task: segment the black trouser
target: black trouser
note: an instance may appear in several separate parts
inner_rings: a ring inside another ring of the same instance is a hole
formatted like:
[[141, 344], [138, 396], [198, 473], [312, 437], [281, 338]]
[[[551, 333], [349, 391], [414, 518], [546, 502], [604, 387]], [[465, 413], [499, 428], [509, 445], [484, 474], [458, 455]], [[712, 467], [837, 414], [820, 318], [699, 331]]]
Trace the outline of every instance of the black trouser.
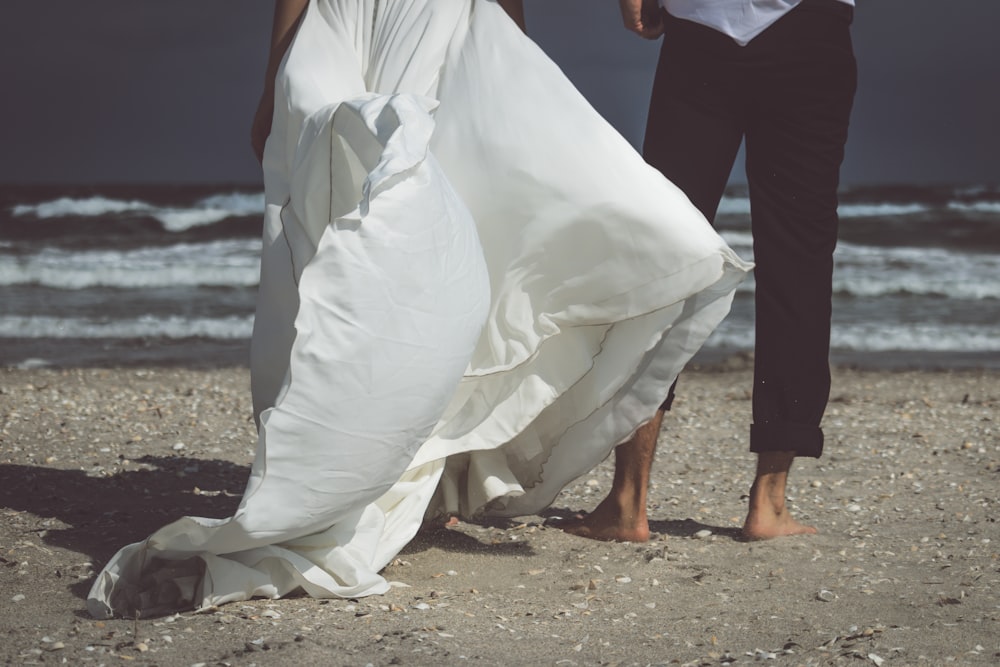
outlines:
[[799, 456], [820, 457], [824, 443], [820, 423], [830, 392], [829, 358], [833, 256], [837, 235], [837, 187], [856, 81], [856, 68], [849, 30], [854, 8], [837, 0], [806, 0], [743, 47], [720, 32], [696, 23], [665, 16], [666, 28], [654, 84], [643, 156], [683, 190], [708, 219], [713, 221], [742, 139], [746, 140], [746, 163], [756, 267], [756, 333], [753, 404], [750, 451], [793, 451]]

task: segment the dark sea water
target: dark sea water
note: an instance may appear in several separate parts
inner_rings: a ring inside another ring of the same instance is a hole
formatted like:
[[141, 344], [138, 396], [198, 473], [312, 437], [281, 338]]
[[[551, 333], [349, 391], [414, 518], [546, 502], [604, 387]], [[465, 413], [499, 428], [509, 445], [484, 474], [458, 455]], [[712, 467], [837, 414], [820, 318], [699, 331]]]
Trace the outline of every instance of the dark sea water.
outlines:
[[[260, 190], [226, 186], [0, 187], [0, 366], [177, 364], [212, 365], [247, 363], [258, 274], [263, 196]], [[845, 190], [841, 196], [841, 234], [836, 260], [832, 359], [836, 362], [862, 366], [927, 368], [1000, 367], [1000, 187], [963, 187], [870, 187]], [[753, 280], [740, 287], [731, 315], [709, 341], [699, 358], [706, 362], [753, 349]], [[740, 255], [752, 260], [749, 201], [741, 188], [732, 188], [722, 203], [716, 227]]]

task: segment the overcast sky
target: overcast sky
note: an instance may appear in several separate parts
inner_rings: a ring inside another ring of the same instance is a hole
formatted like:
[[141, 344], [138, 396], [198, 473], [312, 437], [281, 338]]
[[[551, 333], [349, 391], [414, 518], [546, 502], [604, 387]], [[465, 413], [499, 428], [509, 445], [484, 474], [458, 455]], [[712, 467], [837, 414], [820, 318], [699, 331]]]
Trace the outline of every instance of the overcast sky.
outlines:
[[[218, 182], [257, 183], [260, 177], [246, 141], [250, 119], [260, 88], [270, 26], [272, 0], [4, 0], [0, 23], [0, 183]], [[1000, 21], [1000, 0], [859, 0], [853, 32], [861, 75], [843, 176], [844, 183], [921, 183], [1000, 184], [1000, 53], [994, 36]], [[640, 143], [657, 47], [622, 30], [615, 0], [527, 0], [529, 33], [561, 66], [596, 107], [634, 143]]]

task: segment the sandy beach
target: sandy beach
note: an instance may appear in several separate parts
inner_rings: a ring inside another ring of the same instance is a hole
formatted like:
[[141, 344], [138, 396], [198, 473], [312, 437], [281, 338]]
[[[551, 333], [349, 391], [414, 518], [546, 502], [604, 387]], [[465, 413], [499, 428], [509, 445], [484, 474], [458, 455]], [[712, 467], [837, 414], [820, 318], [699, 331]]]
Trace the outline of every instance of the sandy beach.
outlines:
[[386, 595], [356, 600], [259, 600], [149, 620], [93, 621], [83, 603], [95, 572], [117, 549], [183, 514], [226, 517], [238, 503], [255, 445], [246, 368], [198, 369], [169, 368], [0, 370], [0, 659], [6, 664], [179, 665], [630, 665], [634, 664], [927, 665], [1000, 664], [1000, 483], [1000, 371], [882, 371], [835, 369], [832, 398], [824, 424], [828, 441], [823, 459], [797, 461], [788, 497], [798, 517], [818, 527], [821, 534], [756, 543], [738, 539], [754, 460], [746, 450], [750, 379], [745, 362], [687, 372], [660, 441], [650, 502], [653, 540], [643, 544], [590, 542], [544, 525], [546, 518], [592, 508], [611, 485], [610, 460], [566, 489], [546, 515], [424, 530], [384, 572], [400, 585]]

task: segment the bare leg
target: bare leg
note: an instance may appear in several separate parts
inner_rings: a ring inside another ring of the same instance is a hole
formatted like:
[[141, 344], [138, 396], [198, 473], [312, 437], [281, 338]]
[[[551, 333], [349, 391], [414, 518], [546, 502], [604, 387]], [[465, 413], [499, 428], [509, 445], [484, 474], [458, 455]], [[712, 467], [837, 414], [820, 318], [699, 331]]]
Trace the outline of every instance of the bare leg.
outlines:
[[808, 534], [817, 534], [816, 528], [797, 522], [786, 508], [785, 494], [787, 478], [794, 456], [794, 452], [760, 452], [758, 456], [756, 476], [750, 491], [749, 508], [742, 532], [747, 539], [760, 540], [789, 535]]
[[652, 420], [639, 428], [632, 440], [615, 447], [615, 475], [612, 488], [607, 496], [592, 512], [581, 518], [562, 521], [555, 525], [572, 534], [592, 539], [614, 541], [644, 542], [649, 540], [649, 530], [646, 503], [650, 474], [664, 411], [658, 411]]

